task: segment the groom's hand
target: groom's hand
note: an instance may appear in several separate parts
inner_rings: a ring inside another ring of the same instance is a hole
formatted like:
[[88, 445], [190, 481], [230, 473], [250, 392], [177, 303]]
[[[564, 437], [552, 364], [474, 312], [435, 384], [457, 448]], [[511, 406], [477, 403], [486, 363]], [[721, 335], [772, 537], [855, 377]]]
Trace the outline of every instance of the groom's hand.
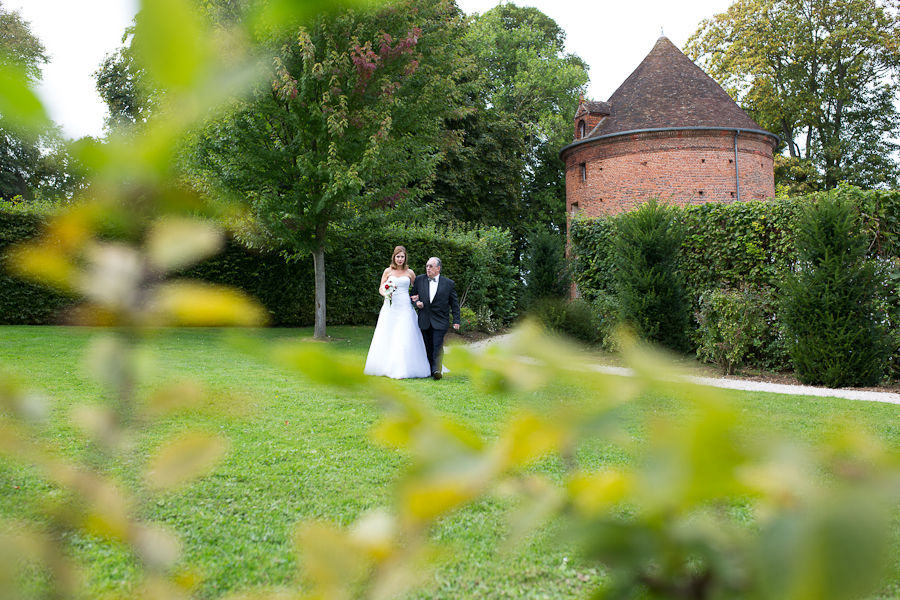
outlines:
[[424, 306], [423, 302], [419, 301], [416, 303], [417, 308], [423, 308]]
[[417, 302], [420, 296], [416, 295], [409, 296], [413, 302]]
[[457, 324], [453, 324], [453, 326], [454, 330], [458, 331], [460, 328], [460, 324], [456, 323]]

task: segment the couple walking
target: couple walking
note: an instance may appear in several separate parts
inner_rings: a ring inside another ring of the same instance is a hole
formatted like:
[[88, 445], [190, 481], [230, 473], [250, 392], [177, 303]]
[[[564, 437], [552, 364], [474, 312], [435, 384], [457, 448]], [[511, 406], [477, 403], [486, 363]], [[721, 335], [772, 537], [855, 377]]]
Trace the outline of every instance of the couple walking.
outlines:
[[370, 347], [364, 372], [369, 375], [381, 375], [396, 379], [432, 377], [437, 380], [442, 378], [442, 351], [444, 338], [448, 330], [450, 310], [453, 315], [453, 328], [458, 331], [460, 324], [460, 311], [454, 282], [441, 274], [442, 261], [434, 256], [427, 261], [424, 274], [418, 276], [407, 266], [408, 256], [404, 247], [398, 245], [393, 252], [390, 266], [384, 270], [378, 292], [385, 297]]

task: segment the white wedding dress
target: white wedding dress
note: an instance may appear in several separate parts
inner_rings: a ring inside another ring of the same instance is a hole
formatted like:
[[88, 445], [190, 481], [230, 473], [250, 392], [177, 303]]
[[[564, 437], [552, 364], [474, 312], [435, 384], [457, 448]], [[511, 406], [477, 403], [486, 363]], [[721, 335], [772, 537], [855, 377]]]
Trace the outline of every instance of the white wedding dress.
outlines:
[[421, 378], [432, 376], [421, 331], [409, 296], [410, 280], [406, 275], [398, 278], [390, 276], [387, 281], [396, 283], [396, 288], [392, 295], [392, 300], [385, 298], [379, 316], [367, 358], [364, 373], [368, 375], [386, 376], [394, 379]]

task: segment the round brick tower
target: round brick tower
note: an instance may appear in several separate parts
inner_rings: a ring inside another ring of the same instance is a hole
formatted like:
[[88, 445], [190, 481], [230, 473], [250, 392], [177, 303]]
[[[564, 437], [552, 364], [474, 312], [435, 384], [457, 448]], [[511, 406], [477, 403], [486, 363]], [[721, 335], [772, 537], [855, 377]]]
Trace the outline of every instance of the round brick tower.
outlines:
[[689, 59], [665, 37], [661, 37], [646, 58], [610, 98], [608, 102], [581, 101], [575, 116], [574, 142], [561, 150], [560, 156], [566, 165], [566, 201], [569, 215], [603, 216], [627, 211], [652, 197], [679, 205], [768, 199], [774, 197], [773, 152], [779, 138], [760, 127], [736, 104], [720, 86]]

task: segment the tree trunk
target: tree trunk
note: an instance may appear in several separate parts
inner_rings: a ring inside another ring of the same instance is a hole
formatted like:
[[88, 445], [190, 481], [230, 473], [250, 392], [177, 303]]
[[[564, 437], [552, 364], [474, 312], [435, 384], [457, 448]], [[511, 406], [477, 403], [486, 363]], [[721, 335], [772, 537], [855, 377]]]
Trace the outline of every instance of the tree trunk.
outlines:
[[326, 296], [325, 273], [325, 233], [327, 225], [323, 224], [316, 227], [316, 237], [317, 245], [313, 253], [314, 261], [315, 289], [315, 315], [314, 338], [324, 340], [326, 337]]

